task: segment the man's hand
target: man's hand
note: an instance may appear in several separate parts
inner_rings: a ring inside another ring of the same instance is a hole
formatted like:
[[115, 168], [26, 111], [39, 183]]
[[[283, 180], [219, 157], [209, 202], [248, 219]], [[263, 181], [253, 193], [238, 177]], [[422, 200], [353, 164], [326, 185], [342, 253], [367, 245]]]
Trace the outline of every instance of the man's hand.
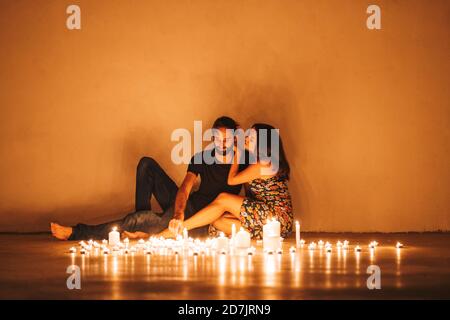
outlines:
[[173, 234], [177, 235], [181, 233], [183, 226], [183, 220], [174, 218], [169, 223], [169, 229]]

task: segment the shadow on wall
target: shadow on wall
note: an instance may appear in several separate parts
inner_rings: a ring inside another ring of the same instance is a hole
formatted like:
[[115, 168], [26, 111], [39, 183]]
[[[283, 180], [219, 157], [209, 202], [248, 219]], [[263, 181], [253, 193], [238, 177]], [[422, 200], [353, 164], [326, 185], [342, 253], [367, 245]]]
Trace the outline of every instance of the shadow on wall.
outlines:
[[[222, 115], [227, 115], [238, 121], [243, 128], [249, 128], [253, 123], [260, 122], [268, 123], [279, 129], [291, 168], [290, 190], [293, 197], [295, 217], [304, 223], [308, 221], [309, 211], [308, 195], [311, 195], [311, 188], [302, 166], [307, 160], [306, 151], [302, 148], [303, 134], [300, 111], [301, 107], [296, 104], [288, 86], [267, 85], [262, 83], [235, 81], [228, 80], [216, 82], [210, 97], [214, 97], [214, 101], [205, 101], [206, 110], [193, 112], [192, 119], [183, 119], [178, 123], [172, 123], [172, 126], [183, 126], [193, 132], [193, 120], [203, 120], [203, 129], [209, 128], [216, 118]], [[117, 219], [134, 210], [135, 174], [136, 166], [140, 158], [144, 156], [150, 156], [156, 159], [178, 185], [186, 169], [185, 165], [175, 165], [171, 162], [170, 155], [174, 142], [161, 143], [160, 137], [168, 137], [175, 128], [166, 125], [164, 119], [152, 119], [151, 125], [144, 127], [140, 124], [130, 123], [124, 128], [122, 142], [116, 146], [122, 150], [116, 150], [115, 154], [119, 155], [115, 162], [112, 174], [109, 181], [111, 187], [100, 194], [97, 193], [86, 199], [72, 200], [75, 205], [56, 207], [49, 212], [34, 211], [35, 221], [30, 221], [29, 213], [23, 213], [23, 218], [15, 212], [4, 213], [17, 216], [11, 227], [4, 226], [4, 230], [25, 231], [30, 231], [30, 223], [35, 225], [32, 231], [48, 230], [47, 222], [54, 221], [67, 225], [73, 225], [80, 222], [94, 224]], [[21, 228], [17, 228], [17, 221], [28, 221]], [[152, 206], [156, 211], [160, 209], [153, 198]], [[97, 183], [93, 181], [86, 181], [87, 188], [95, 188], [88, 183]], [[122, 185], [120, 193], [114, 186]], [[102, 166], [102, 159], [98, 160], [97, 166]], [[110, 163], [112, 159], [103, 159]]]
[[[307, 161], [307, 155], [302, 143], [304, 135], [301, 120], [301, 106], [297, 105], [292, 93], [287, 86], [248, 82], [241, 82], [228, 79], [225, 81], [217, 81], [215, 90], [219, 99], [216, 105], [217, 115], [225, 114], [230, 116], [237, 120], [243, 128], [249, 128], [253, 123], [261, 122], [270, 124], [280, 129], [280, 133], [291, 168], [291, 176], [289, 186], [293, 199], [294, 212], [296, 219], [301, 219], [303, 223], [309, 220], [309, 206], [308, 195], [312, 195], [312, 189], [301, 165]], [[284, 83], [280, 81], [277, 82], [272, 80], [271, 83]]]

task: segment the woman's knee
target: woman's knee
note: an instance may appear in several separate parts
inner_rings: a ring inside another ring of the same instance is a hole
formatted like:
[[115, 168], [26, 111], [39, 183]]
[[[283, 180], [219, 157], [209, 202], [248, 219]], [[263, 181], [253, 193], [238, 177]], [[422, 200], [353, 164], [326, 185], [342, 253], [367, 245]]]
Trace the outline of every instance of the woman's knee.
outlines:
[[215, 203], [220, 205], [224, 205], [229, 198], [229, 195], [227, 193], [223, 192], [218, 194], [214, 201]]

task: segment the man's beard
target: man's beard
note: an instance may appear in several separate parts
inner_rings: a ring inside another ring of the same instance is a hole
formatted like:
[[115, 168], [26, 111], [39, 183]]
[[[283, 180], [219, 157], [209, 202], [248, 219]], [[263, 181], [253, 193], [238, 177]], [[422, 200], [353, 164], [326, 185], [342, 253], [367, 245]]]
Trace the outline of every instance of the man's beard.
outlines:
[[215, 149], [215, 153], [216, 151], [218, 155], [222, 156], [231, 155], [231, 154], [233, 151], [233, 145], [229, 147], [225, 149], [225, 150], [216, 146]]

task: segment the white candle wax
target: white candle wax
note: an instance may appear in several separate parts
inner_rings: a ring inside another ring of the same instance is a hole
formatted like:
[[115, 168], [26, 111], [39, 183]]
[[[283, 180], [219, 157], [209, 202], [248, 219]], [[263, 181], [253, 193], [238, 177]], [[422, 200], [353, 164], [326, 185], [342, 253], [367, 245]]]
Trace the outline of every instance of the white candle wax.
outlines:
[[274, 252], [278, 250], [281, 246], [280, 237], [276, 235], [268, 235], [264, 237], [264, 250], [268, 252], [270, 251]]
[[233, 246], [237, 245], [235, 244], [236, 230], [236, 226], [233, 222], [232, 227], [231, 241], [231, 245]]
[[276, 251], [280, 246], [280, 222], [274, 219], [270, 219], [263, 227], [263, 247], [265, 251], [269, 250]]
[[120, 241], [120, 233], [118, 232], [116, 227], [114, 227], [110, 233], [108, 235], [109, 237], [108, 242], [110, 246], [115, 246], [119, 245]]
[[222, 232], [219, 237], [217, 239], [216, 246], [216, 250], [219, 252], [227, 251], [228, 249], [229, 244], [229, 240], [227, 237], [226, 238]]
[[242, 228], [241, 227], [239, 233], [238, 231], [234, 238], [233, 243], [236, 248], [242, 249], [246, 249], [250, 247], [251, 245], [251, 238], [249, 233]]

